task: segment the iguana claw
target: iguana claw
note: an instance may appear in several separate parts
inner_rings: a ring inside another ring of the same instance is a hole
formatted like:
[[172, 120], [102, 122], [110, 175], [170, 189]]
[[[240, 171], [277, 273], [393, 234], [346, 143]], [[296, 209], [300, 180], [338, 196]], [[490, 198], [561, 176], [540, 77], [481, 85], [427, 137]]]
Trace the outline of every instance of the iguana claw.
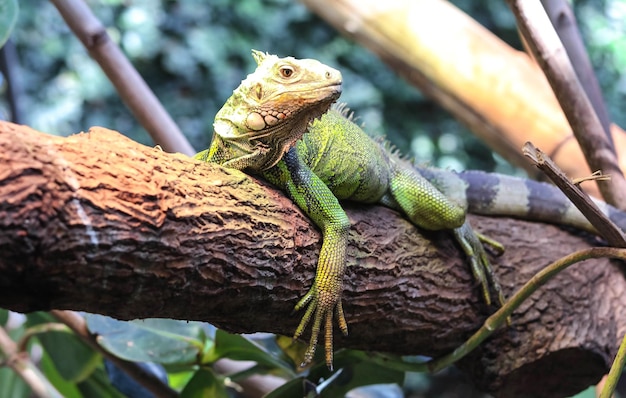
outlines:
[[503, 305], [505, 301], [501, 287], [490, 263], [483, 246], [483, 242], [488, 244], [501, 254], [505, 249], [500, 243], [485, 236], [477, 233], [473, 229], [467, 220], [462, 226], [453, 230], [456, 239], [459, 243], [470, 262], [472, 272], [475, 279], [480, 283], [483, 297], [487, 305], [491, 305], [491, 293], [495, 294], [499, 306]]
[[341, 299], [336, 293], [321, 291], [314, 285], [304, 297], [294, 306], [294, 312], [307, 307], [301, 321], [294, 334], [294, 339], [298, 339], [303, 333], [312, 317], [313, 317], [313, 323], [309, 345], [304, 355], [304, 358], [300, 366], [304, 367], [313, 360], [322, 323], [324, 320], [325, 336], [325, 359], [329, 370], [333, 371], [333, 312], [335, 312], [340, 329], [344, 335], [348, 335], [348, 329], [343, 310]]

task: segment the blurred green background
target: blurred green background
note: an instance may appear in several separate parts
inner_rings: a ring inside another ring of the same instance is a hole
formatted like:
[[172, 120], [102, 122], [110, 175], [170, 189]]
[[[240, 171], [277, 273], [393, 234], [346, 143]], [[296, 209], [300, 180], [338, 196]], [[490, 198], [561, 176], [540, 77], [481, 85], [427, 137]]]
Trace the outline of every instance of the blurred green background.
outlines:
[[[316, 58], [341, 70], [344, 76], [344, 92], [341, 101], [349, 104], [369, 132], [375, 134], [384, 134], [404, 152], [421, 161], [444, 167], [507, 171], [511, 169], [439, 107], [398, 77], [371, 53], [339, 35], [300, 3], [288, 0], [216, 0], [209, 2], [194, 0], [167, 1], [145, 0], [89, 0], [89, 5], [155, 92], [197, 150], [206, 149], [210, 140], [214, 115], [238, 84], [255, 66], [250, 54], [250, 48], [302, 58]], [[117, 97], [115, 90], [66, 25], [50, 2], [43, 0], [20, 2], [19, 20], [12, 36], [19, 58], [18, 78], [24, 91], [19, 100], [24, 111], [22, 122], [42, 131], [62, 135], [83, 131], [94, 125], [116, 129], [145, 144], [154, 144]], [[626, 127], [626, 4], [623, 0], [592, 1], [576, 1], [575, 9], [613, 120]], [[453, 2], [517, 49], [520, 45], [512, 14], [502, 0], [476, 1], [464, 0]], [[0, 118], [11, 119], [5, 95], [1, 95]], [[0, 84], [2, 94], [6, 84]]]

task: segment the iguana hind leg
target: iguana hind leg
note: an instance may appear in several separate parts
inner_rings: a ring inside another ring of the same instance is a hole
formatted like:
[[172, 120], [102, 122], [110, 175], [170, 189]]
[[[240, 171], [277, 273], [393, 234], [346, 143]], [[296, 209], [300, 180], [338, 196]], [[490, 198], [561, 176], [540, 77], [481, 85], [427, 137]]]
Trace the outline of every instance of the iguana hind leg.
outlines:
[[491, 265], [482, 243], [485, 242], [503, 252], [504, 248], [501, 244], [474, 231], [467, 220], [462, 226], [453, 230], [455, 238], [461, 246], [469, 261], [473, 276], [480, 283], [483, 297], [487, 305], [491, 305], [491, 293], [494, 293], [498, 301], [498, 305], [502, 306], [505, 302], [501, 287]]
[[504, 303], [503, 295], [483, 246], [483, 242], [490, 244], [498, 250], [505, 250], [500, 244], [475, 232], [465, 218], [466, 213], [464, 208], [448, 199], [445, 195], [415, 170], [407, 167], [397, 166], [392, 170], [392, 177], [390, 181], [390, 189], [391, 197], [387, 196], [383, 198], [382, 203], [387, 205], [395, 203], [397, 208], [401, 209], [415, 225], [430, 230], [452, 230], [456, 239], [461, 246], [469, 261], [473, 276], [481, 286], [482, 294], [487, 304], [491, 304], [491, 291], [497, 296], [500, 306]]

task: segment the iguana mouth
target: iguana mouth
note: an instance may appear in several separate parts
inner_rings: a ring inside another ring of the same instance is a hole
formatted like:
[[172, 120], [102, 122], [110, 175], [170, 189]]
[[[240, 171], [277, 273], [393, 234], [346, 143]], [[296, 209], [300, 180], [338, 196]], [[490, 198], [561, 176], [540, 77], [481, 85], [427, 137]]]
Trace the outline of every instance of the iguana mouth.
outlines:
[[317, 86], [307, 90], [292, 90], [294, 91], [289, 90], [281, 92], [281, 94], [294, 93], [301, 95], [304, 93], [316, 92], [322, 89], [324, 89], [336, 87], [339, 89], [336, 90], [340, 95], [342, 91], [341, 86], [342, 88], [342, 83], [340, 82], [338, 83], [334, 83], [321, 86]]

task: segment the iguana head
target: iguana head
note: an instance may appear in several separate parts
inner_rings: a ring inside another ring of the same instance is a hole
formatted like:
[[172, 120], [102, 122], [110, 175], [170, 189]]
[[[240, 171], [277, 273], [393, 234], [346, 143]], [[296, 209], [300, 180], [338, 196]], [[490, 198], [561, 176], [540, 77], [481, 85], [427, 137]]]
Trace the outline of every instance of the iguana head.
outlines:
[[258, 65], [256, 70], [243, 81], [216, 116], [214, 124], [214, 146], [217, 142], [224, 148], [212, 153], [219, 154], [218, 162], [228, 166], [256, 171], [265, 170], [275, 165], [306, 131], [310, 122], [324, 114], [339, 97], [341, 93], [342, 76], [339, 71], [313, 59], [297, 59], [290, 57], [282, 58], [254, 50], [252, 54]]

